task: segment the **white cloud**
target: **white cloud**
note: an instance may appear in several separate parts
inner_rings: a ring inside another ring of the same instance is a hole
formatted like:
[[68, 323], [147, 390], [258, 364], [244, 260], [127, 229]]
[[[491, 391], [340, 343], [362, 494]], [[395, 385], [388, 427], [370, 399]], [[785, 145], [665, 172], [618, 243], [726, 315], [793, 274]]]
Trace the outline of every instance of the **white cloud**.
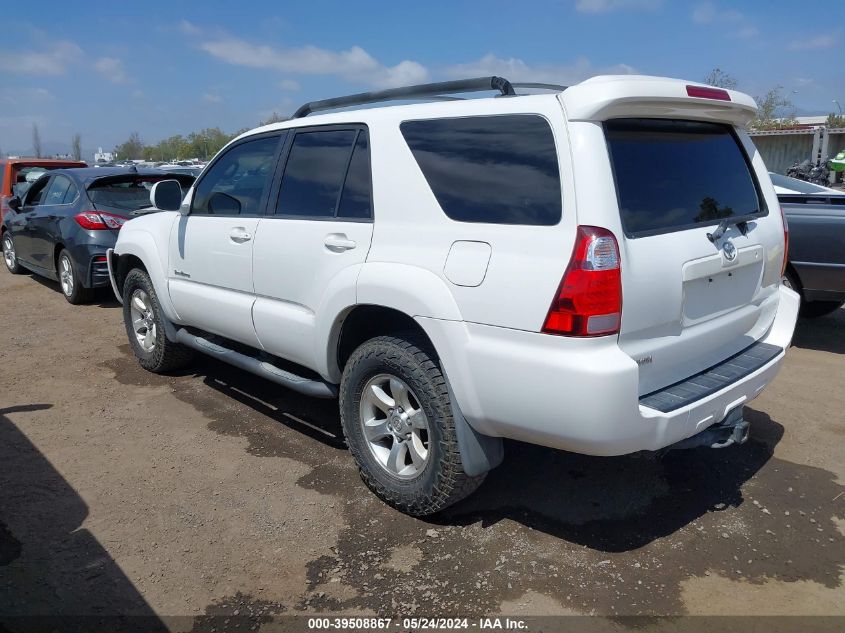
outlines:
[[834, 47], [836, 44], [836, 38], [828, 34], [820, 34], [801, 39], [792, 40], [789, 44], [789, 50], [814, 50], [830, 48]]
[[578, 12], [595, 14], [612, 12], [619, 10], [654, 10], [658, 8], [663, 4], [663, 0], [577, 0], [575, 7]]
[[201, 32], [200, 28], [187, 20], [184, 19], [179, 22], [179, 30], [187, 35], [197, 35]]
[[737, 23], [743, 21], [744, 17], [742, 13], [733, 9], [724, 9], [717, 7], [713, 2], [703, 2], [695, 7], [692, 14], [693, 21], [699, 24], [709, 24], [717, 22], [728, 23]]
[[219, 103], [222, 101], [222, 97], [219, 95], [211, 93], [204, 93], [202, 97], [205, 102], [212, 103]]
[[592, 76], [603, 74], [635, 74], [635, 69], [624, 63], [606, 67], [595, 67], [585, 58], [578, 58], [572, 65], [530, 65], [518, 58], [500, 58], [492, 54], [488, 54], [479, 59], [468, 63], [458, 64], [448, 67], [444, 71], [449, 77], [456, 78], [495, 75], [501, 75], [514, 82], [533, 82], [569, 85], [577, 83]]
[[118, 58], [110, 57], [101, 57], [94, 62], [94, 69], [110, 81], [114, 83], [126, 83], [128, 80], [122, 61]]
[[266, 45], [258, 45], [230, 36], [222, 36], [200, 42], [200, 49], [217, 58], [234, 65], [275, 70], [290, 74], [309, 75], [336, 75], [348, 80], [364, 83], [376, 87], [386, 87], [418, 83], [428, 79], [428, 70], [418, 62], [405, 60], [393, 66], [386, 66], [374, 58], [361, 47], [354, 46], [344, 51], [334, 51], [313, 46], [294, 48], [276, 48]]
[[291, 92], [299, 91], [301, 87], [298, 81], [290, 79], [284, 79], [279, 83], [279, 87], [283, 90]]
[[0, 71], [32, 75], [64, 75], [69, 66], [77, 61], [82, 55], [82, 50], [75, 43], [68, 41], [58, 41], [47, 51], [30, 51], [14, 53], [10, 52], [0, 52]]

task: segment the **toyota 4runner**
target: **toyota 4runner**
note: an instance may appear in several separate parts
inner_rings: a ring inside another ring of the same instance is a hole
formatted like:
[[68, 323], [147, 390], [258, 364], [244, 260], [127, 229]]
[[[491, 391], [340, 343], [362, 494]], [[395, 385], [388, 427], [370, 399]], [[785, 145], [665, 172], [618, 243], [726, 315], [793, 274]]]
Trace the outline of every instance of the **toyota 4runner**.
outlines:
[[[132, 347], [142, 367], [154, 372], [173, 371], [199, 350], [301, 393], [339, 400], [343, 432], [365, 482], [381, 498], [410, 515], [432, 514], [470, 494], [502, 459], [502, 437], [602, 456], [702, 445], [720, 447], [744, 442], [749, 432], [741, 408], [772, 381], [790, 343], [799, 307], [799, 296], [782, 284], [787, 231], [766, 167], [744, 129], [757, 110], [752, 99], [741, 93], [666, 78], [606, 75], [569, 87], [512, 83], [493, 77], [409, 87], [307, 103], [290, 120], [249, 131], [226, 146], [205, 169], [183, 201], [176, 181], [156, 183], [150, 201], [164, 211], [125, 223], [107, 263]], [[309, 115], [309, 113], [393, 100], [422, 102]], [[499, 91], [497, 98], [455, 99], [480, 89]], [[517, 95], [514, 88], [530, 88], [535, 94]]]

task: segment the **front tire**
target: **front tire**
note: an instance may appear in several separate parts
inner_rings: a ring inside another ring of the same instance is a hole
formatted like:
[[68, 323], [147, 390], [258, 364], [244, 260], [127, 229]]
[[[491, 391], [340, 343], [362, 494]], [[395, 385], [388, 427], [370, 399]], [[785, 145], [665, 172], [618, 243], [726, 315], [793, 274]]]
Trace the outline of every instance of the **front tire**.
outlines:
[[93, 295], [93, 290], [88, 288], [84, 287], [82, 279], [67, 249], [63, 249], [60, 253], [57, 262], [57, 271], [61, 290], [63, 295], [68, 302], [74, 305], [78, 305], [90, 301]]
[[17, 260], [16, 252], [13, 239], [8, 231], [2, 235], [2, 248], [4, 261], [8, 270], [12, 274], [22, 274], [25, 272], [23, 268]]
[[181, 368], [187, 365], [193, 359], [193, 350], [169, 339], [166, 334], [164, 324], [164, 316], [153, 285], [146, 271], [137, 268], [130, 271], [125, 278], [123, 289], [123, 314], [125, 326], [131, 347], [140, 364], [144, 369], [156, 373], [161, 373]]
[[452, 412], [452, 404], [436, 354], [427, 341], [412, 332], [397, 336], [382, 336], [367, 341], [355, 350], [344, 368], [340, 389], [341, 420], [347, 443], [366, 485], [382, 500], [406, 514], [417, 516], [434, 514], [468, 496], [483, 482], [485, 476], [469, 477], [463, 470]]

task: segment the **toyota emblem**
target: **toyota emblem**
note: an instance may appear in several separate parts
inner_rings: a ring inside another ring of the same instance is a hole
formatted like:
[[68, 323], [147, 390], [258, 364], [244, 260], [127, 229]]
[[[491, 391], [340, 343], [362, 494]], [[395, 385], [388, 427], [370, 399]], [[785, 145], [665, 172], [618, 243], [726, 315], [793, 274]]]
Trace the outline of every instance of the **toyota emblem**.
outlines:
[[735, 245], [730, 241], [726, 241], [722, 248], [725, 258], [729, 261], [733, 261], [736, 259], [737, 251]]

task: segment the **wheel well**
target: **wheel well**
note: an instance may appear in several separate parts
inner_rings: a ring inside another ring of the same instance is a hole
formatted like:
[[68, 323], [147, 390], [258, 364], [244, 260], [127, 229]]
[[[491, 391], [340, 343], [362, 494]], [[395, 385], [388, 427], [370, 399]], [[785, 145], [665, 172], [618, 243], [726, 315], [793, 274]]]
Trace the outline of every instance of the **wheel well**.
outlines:
[[785, 272], [790, 273], [797, 283], [799, 287], [794, 289], [797, 292], [803, 296], [803, 284], [800, 276], [795, 268], [791, 262], [787, 262]]
[[115, 282], [118, 289], [122, 294], [123, 283], [129, 271], [135, 268], [139, 268], [147, 273], [147, 270], [142, 261], [137, 257], [133, 255], [123, 255], [118, 257], [116, 270], [114, 271], [115, 277]]
[[411, 317], [404, 313], [397, 310], [375, 305], [362, 305], [354, 307], [342, 322], [337, 348], [337, 365], [342, 370], [349, 358], [357, 347], [365, 341], [378, 336], [394, 334], [401, 332], [412, 331], [419, 334], [431, 343], [423, 328]]
[[54, 248], [53, 256], [54, 270], [58, 272], [58, 263], [59, 255], [64, 248], [65, 248], [63, 244], [57, 243]]

